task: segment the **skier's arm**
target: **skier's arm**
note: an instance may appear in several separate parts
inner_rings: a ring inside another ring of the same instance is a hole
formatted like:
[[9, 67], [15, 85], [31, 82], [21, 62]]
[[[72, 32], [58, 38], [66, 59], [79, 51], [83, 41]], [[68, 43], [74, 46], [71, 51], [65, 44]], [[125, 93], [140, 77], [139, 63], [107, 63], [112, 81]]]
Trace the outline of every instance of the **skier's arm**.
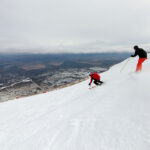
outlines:
[[138, 52], [136, 50], [134, 55], [131, 55], [131, 57], [134, 57], [138, 55]]
[[90, 85], [91, 85], [93, 78], [92, 80], [92, 76], [89, 84]]

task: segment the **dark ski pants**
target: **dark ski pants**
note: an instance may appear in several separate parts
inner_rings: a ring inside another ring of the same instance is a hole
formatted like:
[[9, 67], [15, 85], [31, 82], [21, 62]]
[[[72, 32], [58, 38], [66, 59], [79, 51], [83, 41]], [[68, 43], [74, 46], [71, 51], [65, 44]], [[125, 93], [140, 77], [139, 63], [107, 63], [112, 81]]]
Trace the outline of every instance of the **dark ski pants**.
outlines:
[[99, 85], [101, 85], [103, 82], [99, 80], [94, 80], [94, 84]]

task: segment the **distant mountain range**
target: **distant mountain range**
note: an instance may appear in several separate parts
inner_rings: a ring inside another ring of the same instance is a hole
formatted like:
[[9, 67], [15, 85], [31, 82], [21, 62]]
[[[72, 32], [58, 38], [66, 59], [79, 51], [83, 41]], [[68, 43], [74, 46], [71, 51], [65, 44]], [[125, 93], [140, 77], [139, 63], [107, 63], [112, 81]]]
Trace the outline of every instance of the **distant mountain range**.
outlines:
[[[17, 96], [20, 91], [24, 90], [23, 95], [29, 95], [37, 92], [42, 89], [49, 89], [75, 81], [87, 77], [88, 73], [92, 71], [100, 72], [107, 69], [111, 66], [125, 59], [130, 56], [130, 53], [95, 53], [91, 54], [6, 54], [0, 54], [0, 90], [0, 97], [2, 93], [4, 98], [9, 90], [10, 95]], [[30, 81], [28, 82], [21, 82], [27, 79]], [[16, 95], [14, 94], [13, 89], [15, 90]], [[13, 87], [12, 85], [18, 85]]]

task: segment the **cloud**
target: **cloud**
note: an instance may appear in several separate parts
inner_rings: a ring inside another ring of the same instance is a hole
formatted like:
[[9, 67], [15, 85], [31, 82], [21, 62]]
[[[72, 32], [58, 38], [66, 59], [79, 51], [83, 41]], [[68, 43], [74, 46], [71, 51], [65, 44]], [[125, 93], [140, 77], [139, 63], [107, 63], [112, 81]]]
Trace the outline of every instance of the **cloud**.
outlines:
[[150, 12], [149, 5], [150, 7], [150, 1], [148, 0], [105, 0], [44, 0], [1, 0], [0, 3], [0, 48], [0, 52], [28, 52], [37, 53], [58, 52], [56, 53], [65, 52], [83, 52], [118, 51], [126, 51], [130, 49], [136, 44], [147, 47], [149, 46], [150, 32], [149, 28], [150, 24], [149, 16]]

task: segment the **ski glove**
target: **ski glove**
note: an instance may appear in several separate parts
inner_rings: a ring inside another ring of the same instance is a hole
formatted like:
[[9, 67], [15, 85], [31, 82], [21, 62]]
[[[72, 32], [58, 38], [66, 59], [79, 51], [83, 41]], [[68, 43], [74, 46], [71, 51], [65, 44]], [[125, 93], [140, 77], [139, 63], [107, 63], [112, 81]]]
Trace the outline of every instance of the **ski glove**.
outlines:
[[89, 87], [91, 85], [89, 82]]

